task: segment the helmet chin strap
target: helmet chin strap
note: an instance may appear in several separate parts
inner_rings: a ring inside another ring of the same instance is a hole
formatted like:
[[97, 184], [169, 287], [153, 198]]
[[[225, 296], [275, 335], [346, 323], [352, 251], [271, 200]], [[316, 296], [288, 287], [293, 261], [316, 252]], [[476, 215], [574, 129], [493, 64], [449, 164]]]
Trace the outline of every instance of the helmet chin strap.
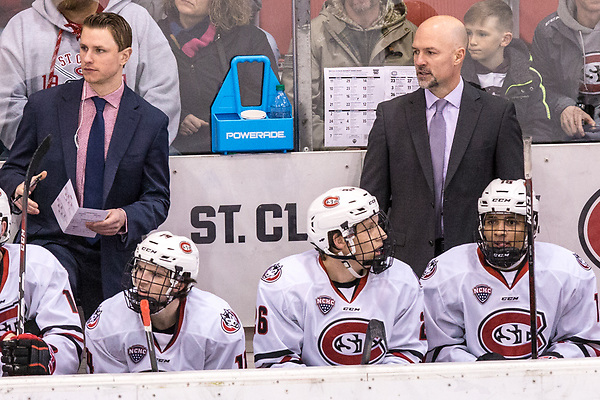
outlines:
[[362, 274], [360, 274], [354, 270], [354, 269], [348, 260], [341, 260], [343, 265], [344, 265], [350, 274], [356, 278], [359, 279], [363, 277], [367, 274], [368, 270], [367, 268], [362, 267]]

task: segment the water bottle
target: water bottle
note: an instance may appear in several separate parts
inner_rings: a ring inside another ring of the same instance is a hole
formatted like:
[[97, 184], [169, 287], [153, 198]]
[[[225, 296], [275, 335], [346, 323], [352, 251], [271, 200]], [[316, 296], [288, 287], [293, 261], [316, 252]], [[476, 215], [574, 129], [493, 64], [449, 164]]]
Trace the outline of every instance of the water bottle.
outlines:
[[284, 91], [285, 88], [283, 84], [277, 84], [276, 87], [277, 93], [275, 98], [270, 108], [269, 118], [291, 118], [291, 105]]

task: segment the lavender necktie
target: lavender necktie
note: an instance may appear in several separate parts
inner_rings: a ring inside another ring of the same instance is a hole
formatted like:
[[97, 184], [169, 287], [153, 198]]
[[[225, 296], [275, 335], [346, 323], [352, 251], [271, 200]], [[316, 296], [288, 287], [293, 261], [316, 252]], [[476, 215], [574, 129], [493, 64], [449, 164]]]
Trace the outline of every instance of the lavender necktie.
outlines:
[[436, 238], [443, 238], [442, 223], [442, 207], [444, 179], [443, 174], [445, 154], [446, 136], [446, 124], [443, 115], [443, 111], [448, 102], [444, 99], [438, 99], [435, 103], [436, 109], [435, 113], [431, 121], [429, 129], [429, 139], [434, 178], [435, 198], [436, 234]]

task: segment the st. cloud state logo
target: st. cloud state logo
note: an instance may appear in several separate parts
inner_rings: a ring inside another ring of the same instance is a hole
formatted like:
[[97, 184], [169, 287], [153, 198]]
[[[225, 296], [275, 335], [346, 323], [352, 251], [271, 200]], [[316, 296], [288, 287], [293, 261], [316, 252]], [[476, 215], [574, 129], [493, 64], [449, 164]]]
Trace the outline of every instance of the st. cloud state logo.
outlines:
[[[481, 347], [487, 352], [500, 354], [509, 359], [521, 359], [531, 357], [530, 317], [529, 310], [514, 308], [508, 308], [495, 311], [486, 317], [480, 324], [478, 330], [478, 336]], [[538, 310], [537, 317], [537, 326], [538, 338], [537, 345], [538, 349], [542, 350], [546, 347], [547, 343], [544, 333], [547, 326], [546, 321], [545, 314]]]
[[[320, 335], [317, 343], [320, 354], [325, 361], [331, 365], [360, 365], [369, 320], [361, 318], [345, 318], [334, 321], [327, 325]], [[374, 364], [384, 357], [387, 350], [383, 341], [379, 340], [373, 344], [369, 364]]]

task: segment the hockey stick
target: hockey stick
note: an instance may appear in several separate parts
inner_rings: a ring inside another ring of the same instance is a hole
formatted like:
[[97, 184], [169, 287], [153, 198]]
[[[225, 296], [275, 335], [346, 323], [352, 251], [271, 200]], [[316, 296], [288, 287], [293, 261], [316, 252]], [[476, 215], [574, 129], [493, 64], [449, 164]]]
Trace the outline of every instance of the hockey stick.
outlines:
[[27, 230], [27, 207], [32, 176], [39, 167], [50, 146], [52, 136], [48, 134], [35, 151], [30, 162], [26, 172], [22, 197], [23, 210], [21, 222], [20, 247], [19, 289], [18, 313], [17, 328], [16, 326], [17, 335], [24, 333], [25, 311], [25, 303], [24, 292], [25, 280], [26, 258]]
[[531, 359], [538, 359], [538, 354], [537, 341], [538, 337], [537, 326], [537, 311], [536, 296], [534, 254], [534, 239], [535, 229], [534, 225], [533, 204], [532, 169], [532, 159], [531, 150], [532, 138], [527, 136], [524, 140], [524, 169], [525, 175], [526, 197], [527, 244], [527, 249], [529, 269], [528, 273], [529, 277], [530, 313]]
[[[382, 342], [385, 343], [386, 339], [385, 327], [382, 321], [375, 319], [371, 319], [368, 324], [364, 342], [365, 344], [363, 350], [361, 361], [361, 365], [368, 365], [371, 357], [371, 351], [373, 347], [374, 341], [377, 345]], [[384, 350], [387, 346], [384, 345]]]
[[140, 305], [142, 320], [144, 327], [147, 342], [149, 351], [149, 355], [151, 364], [152, 372], [159, 372], [157, 362], [153, 336], [152, 331], [150, 313], [148, 300], [144, 299], [140, 301]]

